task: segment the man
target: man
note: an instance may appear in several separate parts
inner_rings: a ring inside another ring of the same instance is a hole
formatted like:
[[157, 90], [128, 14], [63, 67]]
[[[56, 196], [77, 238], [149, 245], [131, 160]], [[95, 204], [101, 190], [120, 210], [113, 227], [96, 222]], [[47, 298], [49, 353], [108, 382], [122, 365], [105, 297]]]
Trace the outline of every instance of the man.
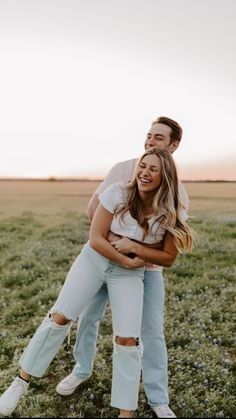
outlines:
[[[144, 280], [144, 300], [141, 336], [144, 348], [142, 363], [142, 375], [145, 391], [151, 408], [159, 418], [176, 417], [173, 411], [169, 408], [167, 352], [163, 330], [164, 318], [164, 283], [161, 272], [164, 268], [151, 265], [146, 265]], [[73, 372], [58, 384], [56, 390], [60, 395], [71, 395], [79, 385], [91, 376], [96, 350], [96, 345], [99, 323], [103, 316], [108, 299], [107, 287], [103, 286], [98, 292], [85, 310], [81, 313], [79, 321], [76, 341], [73, 354], [76, 362]], [[167, 149], [172, 153], [177, 149], [182, 137], [182, 129], [178, 123], [167, 117], [159, 117], [152, 124], [144, 144], [145, 149], [156, 146], [162, 149]], [[88, 206], [88, 216], [91, 221], [99, 202], [99, 195], [111, 184], [120, 181], [130, 181], [137, 159], [133, 159], [118, 163], [113, 167], [93, 195]], [[188, 197], [181, 182], [179, 188], [179, 195], [184, 208], [188, 210]]]

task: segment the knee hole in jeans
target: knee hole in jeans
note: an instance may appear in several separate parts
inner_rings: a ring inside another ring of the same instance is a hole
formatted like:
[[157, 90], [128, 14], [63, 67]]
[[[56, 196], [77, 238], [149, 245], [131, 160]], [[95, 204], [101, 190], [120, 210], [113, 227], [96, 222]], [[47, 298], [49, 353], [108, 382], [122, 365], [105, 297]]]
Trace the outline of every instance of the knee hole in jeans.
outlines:
[[115, 341], [118, 345], [125, 346], [139, 346], [139, 338], [128, 337], [124, 337], [117, 336], [115, 337]]
[[64, 315], [56, 312], [54, 313], [49, 314], [49, 317], [52, 318], [53, 321], [57, 324], [63, 326], [69, 323], [70, 321], [71, 323], [71, 320], [66, 318]]

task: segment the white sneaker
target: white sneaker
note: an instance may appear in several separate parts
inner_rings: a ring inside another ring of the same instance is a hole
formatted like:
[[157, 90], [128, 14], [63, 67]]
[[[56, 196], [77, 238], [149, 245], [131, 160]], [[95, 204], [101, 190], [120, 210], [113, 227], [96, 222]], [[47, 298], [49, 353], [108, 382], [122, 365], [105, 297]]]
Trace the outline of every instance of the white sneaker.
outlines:
[[152, 409], [159, 419], [160, 418], [176, 418], [175, 414], [174, 413], [169, 407], [167, 404], [162, 404], [155, 406], [151, 406]]
[[78, 379], [71, 373], [66, 377], [58, 384], [56, 388], [56, 392], [61, 395], [66, 396], [70, 395], [76, 390], [79, 385], [86, 381], [91, 377], [89, 376], [87, 377], [82, 379]]
[[9, 416], [14, 411], [23, 395], [26, 394], [29, 385], [30, 384], [25, 381], [20, 378], [21, 377], [16, 377], [12, 383], [5, 392], [1, 395], [0, 400], [0, 414], [4, 416]]

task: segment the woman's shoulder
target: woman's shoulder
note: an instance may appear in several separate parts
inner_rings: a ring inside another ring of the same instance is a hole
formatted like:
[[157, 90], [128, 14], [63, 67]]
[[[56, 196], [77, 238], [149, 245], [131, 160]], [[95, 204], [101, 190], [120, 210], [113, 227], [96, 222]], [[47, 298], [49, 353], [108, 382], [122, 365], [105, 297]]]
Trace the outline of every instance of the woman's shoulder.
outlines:
[[123, 181], [120, 181], [116, 182], [110, 185], [107, 189], [110, 192], [121, 194], [123, 194], [126, 190], [127, 188], [126, 187], [127, 183]]
[[120, 182], [116, 182], [108, 186], [99, 197], [100, 199], [105, 197], [113, 200], [114, 201], [119, 201], [117, 202], [123, 201], [126, 196], [126, 183], [123, 181], [118, 181]]
[[114, 188], [121, 189], [125, 189], [126, 184], [127, 183], [123, 181], [119, 181], [117, 182], [116, 182], [113, 184]]

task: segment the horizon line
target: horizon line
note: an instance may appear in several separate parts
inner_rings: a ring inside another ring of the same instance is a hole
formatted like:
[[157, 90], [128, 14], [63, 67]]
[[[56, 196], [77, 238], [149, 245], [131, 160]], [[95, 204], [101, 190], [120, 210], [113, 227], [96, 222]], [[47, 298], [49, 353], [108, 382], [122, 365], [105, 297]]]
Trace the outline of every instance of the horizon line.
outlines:
[[[52, 182], [60, 182], [81, 181], [92, 181], [97, 181], [101, 182], [105, 179], [104, 178], [82, 177], [59, 177], [50, 176], [46, 177], [32, 177], [34, 178], [27, 177], [0, 177], [0, 181], [33, 181]], [[235, 180], [219, 179], [181, 179], [181, 182], [232, 182], [236, 182], [236, 178]]]

